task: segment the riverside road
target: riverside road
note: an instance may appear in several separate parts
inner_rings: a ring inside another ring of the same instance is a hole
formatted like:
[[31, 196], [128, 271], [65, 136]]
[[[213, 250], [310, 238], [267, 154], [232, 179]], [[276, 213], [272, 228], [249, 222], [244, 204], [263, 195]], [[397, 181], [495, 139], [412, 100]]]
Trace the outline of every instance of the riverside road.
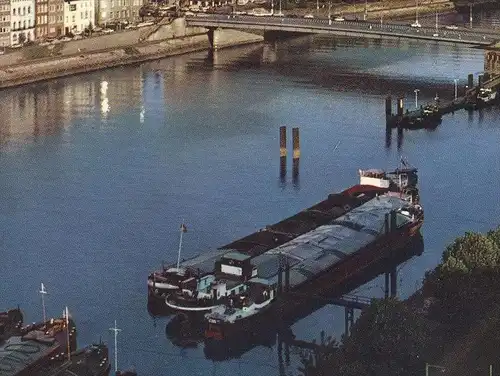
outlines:
[[402, 38], [440, 41], [473, 45], [490, 45], [500, 40], [500, 34], [498, 33], [461, 28], [454, 30], [431, 27], [412, 27], [408, 24], [383, 23], [360, 21], [337, 21], [321, 18], [296, 18], [269, 16], [229, 15], [214, 15], [205, 14], [186, 17], [186, 21], [189, 26], [195, 26], [211, 28], [233, 28], [272, 31], [333, 34], [351, 36], [361, 36], [375, 38], [391, 37]]

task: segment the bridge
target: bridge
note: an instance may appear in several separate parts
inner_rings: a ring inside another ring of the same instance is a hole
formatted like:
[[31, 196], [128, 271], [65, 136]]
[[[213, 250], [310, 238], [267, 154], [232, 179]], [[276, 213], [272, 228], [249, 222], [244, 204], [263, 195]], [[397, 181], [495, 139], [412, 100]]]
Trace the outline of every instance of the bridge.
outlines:
[[342, 35], [355, 37], [382, 38], [401, 38], [456, 43], [477, 46], [485, 46], [493, 44], [500, 39], [499, 33], [462, 28], [454, 30], [442, 28], [422, 27], [418, 28], [412, 27], [408, 24], [392, 23], [383, 23], [360, 21], [335, 21], [331, 19], [317, 18], [312, 19], [269, 16], [263, 16], [208, 14], [198, 14], [198, 15], [186, 17], [186, 25], [196, 27], [204, 27], [209, 29], [209, 38], [213, 48], [217, 48], [216, 38], [214, 39], [214, 31], [218, 28], [224, 28], [302, 33]]

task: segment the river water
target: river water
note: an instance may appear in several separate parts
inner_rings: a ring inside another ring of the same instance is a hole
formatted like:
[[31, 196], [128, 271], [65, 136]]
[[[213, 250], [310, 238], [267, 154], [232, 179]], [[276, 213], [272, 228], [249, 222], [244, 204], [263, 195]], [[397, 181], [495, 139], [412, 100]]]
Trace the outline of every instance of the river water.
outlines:
[[[439, 263], [444, 246], [467, 230], [485, 231], [499, 224], [500, 114], [498, 106], [470, 114], [463, 110], [447, 116], [435, 131], [407, 131], [399, 141], [395, 135], [387, 144], [384, 120], [384, 96], [406, 95], [406, 106], [415, 106], [414, 89], [419, 89], [418, 103], [429, 101], [438, 93], [442, 99], [453, 97], [453, 79], [459, 78], [459, 91], [463, 90], [468, 73], [480, 73], [484, 65], [484, 51], [461, 46], [410, 41], [378, 41], [306, 36], [288, 40], [219, 51], [212, 57], [203, 52], [12, 89], [0, 92], [0, 275], [1, 309], [21, 305], [28, 322], [42, 319], [39, 283], [47, 287], [46, 305], [49, 316], [59, 316], [67, 305], [78, 326], [80, 346], [102, 339], [113, 343], [108, 330], [116, 319], [122, 331], [119, 335], [119, 364], [124, 368], [134, 364], [140, 375], [233, 375], [278, 374], [277, 347], [258, 346], [235, 359], [217, 363], [205, 358], [202, 344], [195, 348], [179, 349], [165, 337], [166, 318], [153, 318], [147, 311], [146, 276], [164, 260], [176, 260], [179, 226], [183, 220], [189, 231], [184, 235], [183, 255], [187, 256], [221, 245], [292, 214], [357, 182], [357, 168], [393, 168], [403, 155], [420, 170], [421, 198], [426, 214], [423, 230], [425, 252], [398, 268], [399, 294], [404, 298], [417, 289], [425, 272]], [[296, 182], [291, 177], [291, 160], [285, 180], [279, 178], [278, 128], [283, 125], [300, 127], [301, 141], [300, 177]], [[343, 309], [328, 306], [293, 326], [297, 337], [308, 341], [318, 337], [321, 330], [337, 335], [343, 330]], [[362, 296], [382, 296], [382, 283], [378, 279], [357, 291]], [[297, 356], [293, 356], [287, 371], [296, 374]]]

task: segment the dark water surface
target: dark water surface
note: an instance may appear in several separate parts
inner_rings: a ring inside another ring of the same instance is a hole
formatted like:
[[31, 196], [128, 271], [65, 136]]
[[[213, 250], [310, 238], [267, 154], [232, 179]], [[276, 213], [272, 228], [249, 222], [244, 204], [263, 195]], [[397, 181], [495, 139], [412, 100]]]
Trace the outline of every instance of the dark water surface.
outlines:
[[[430, 100], [438, 93], [443, 98], [453, 97], [453, 78], [459, 78], [462, 90], [468, 74], [483, 71], [484, 51], [460, 46], [428, 43], [334, 39], [317, 36], [220, 51], [212, 59], [202, 52], [132, 67], [120, 68], [0, 92], [0, 276], [0, 309], [21, 305], [29, 322], [41, 319], [42, 313], [38, 288], [43, 281], [50, 293], [46, 300], [49, 315], [60, 315], [67, 304], [78, 326], [80, 345], [103, 339], [112, 342], [108, 330], [116, 319], [120, 328], [120, 365], [135, 365], [140, 375], [278, 375], [277, 347], [256, 347], [233, 361], [213, 362], [205, 358], [202, 344], [192, 349], [178, 349], [165, 337], [166, 318], [152, 318], [147, 310], [146, 276], [164, 260], [175, 261], [180, 221], [184, 220], [188, 228], [184, 244], [184, 256], [218, 246], [279, 220], [357, 182], [357, 168], [394, 168], [402, 154], [420, 169], [421, 195], [426, 214], [423, 230], [425, 252], [399, 269], [400, 296], [405, 297], [418, 288], [425, 271], [437, 265], [446, 244], [466, 230], [485, 231], [499, 224], [500, 112], [498, 107], [469, 114], [463, 110], [445, 117], [437, 130], [405, 132], [399, 143], [394, 132], [390, 146], [386, 146], [383, 101], [387, 93], [407, 95], [407, 106], [414, 106], [414, 88], [420, 89], [419, 102]], [[300, 126], [301, 142], [300, 181], [292, 182], [290, 161], [286, 182], [279, 182], [278, 126]], [[298, 337], [307, 340], [318, 338], [321, 330], [338, 335], [343, 327], [343, 309], [327, 307], [293, 326]], [[382, 296], [382, 284], [378, 279], [357, 292], [366, 296]], [[286, 372], [296, 373], [297, 358], [294, 354]]]

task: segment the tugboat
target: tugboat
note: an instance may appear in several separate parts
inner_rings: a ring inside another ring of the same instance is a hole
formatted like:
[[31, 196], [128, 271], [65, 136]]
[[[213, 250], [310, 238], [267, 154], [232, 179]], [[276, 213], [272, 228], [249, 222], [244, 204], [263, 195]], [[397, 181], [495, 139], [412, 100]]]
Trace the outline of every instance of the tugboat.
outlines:
[[[423, 211], [420, 205], [412, 201], [413, 197], [389, 192], [373, 199], [326, 225], [322, 226], [287, 243], [264, 253], [253, 261], [259, 271], [258, 275], [246, 282], [247, 288], [237, 296], [232, 296], [227, 303], [214, 308], [205, 315], [206, 328], [205, 339], [210, 340], [230, 339], [265, 323], [261, 321], [265, 311], [275, 309], [294, 309], [294, 295], [305, 297], [339, 287], [353, 277], [369, 270], [371, 265], [386, 257], [390, 257], [394, 250], [401, 249], [418, 233], [423, 221]], [[277, 300], [279, 288], [283, 287], [282, 279], [283, 265], [285, 269], [285, 277], [284, 290], [288, 296]]]
[[[257, 276], [257, 269], [253, 262], [257, 258], [274, 247], [269, 246], [251, 255], [242, 252], [228, 251], [216, 261], [214, 270], [198, 278], [194, 277], [187, 278], [179, 284], [179, 288], [174, 292], [167, 295], [164, 302], [168, 308], [175, 311], [206, 313], [214, 309], [221, 304], [227, 304], [233, 301], [228, 298], [245, 292], [251, 286], [246, 283]], [[417, 186], [418, 180], [417, 169], [410, 166], [402, 159], [402, 167], [390, 172], [377, 169], [359, 170], [360, 183], [344, 191], [343, 195], [361, 198], [359, 202], [354, 208], [358, 207], [378, 194], [390, 192], [407, 196], [413, 202], [418, 202], [419, 198]], [[325, 224], [354, 209], [346, 206], [337, 215], [332, 214], [321, 224]], [[294, 237], [290, 237], [289, 242], [307, 232], [303, 232]], [[275, 245], [275, 247], [287, 243], [283, 241]], [[310, 229], [318, 228], [319, 224]]]

